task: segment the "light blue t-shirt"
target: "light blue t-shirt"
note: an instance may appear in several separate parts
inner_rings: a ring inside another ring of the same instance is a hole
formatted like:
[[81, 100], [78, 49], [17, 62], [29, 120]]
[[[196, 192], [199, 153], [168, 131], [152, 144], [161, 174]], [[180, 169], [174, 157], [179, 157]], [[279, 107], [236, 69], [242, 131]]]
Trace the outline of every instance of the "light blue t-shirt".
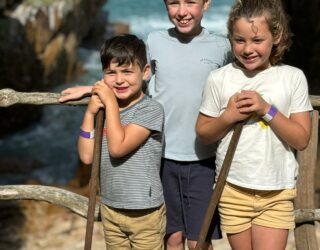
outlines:
[[153, 75], [149, 83], [147, 91], [149, 95], [163, 105], [165, 114], [165, 145], [164, 158], [180, 161], [195, 161], [209, 158], [215, 155], [216, 145], [201, 145], [196, 137], [195, 126], [198, 114], [202, 96], [202, 92], [208, 75], [212, 70], [219, 68], [231, 61], [230, 45], [228, 41], [225, 37], [215, 35], [203, 28], [202, 32], [191, 40], [187, 40], [177, 34], [174, 29], [151, 32], [147, 38], [148, 57], [152, 67]]

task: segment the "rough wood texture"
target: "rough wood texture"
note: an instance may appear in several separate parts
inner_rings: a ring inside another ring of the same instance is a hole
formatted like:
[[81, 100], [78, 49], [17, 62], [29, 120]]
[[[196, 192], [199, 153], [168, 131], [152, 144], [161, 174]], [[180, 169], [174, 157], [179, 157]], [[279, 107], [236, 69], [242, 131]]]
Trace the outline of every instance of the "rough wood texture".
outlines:
[[[88, 198], [83, 196], [63, 189], [50, 186], [36, 185], [5, 185], [0, 187], [0, 200], [27, 200], [44, 201], [58, 206], [63, 207], [68, 209], [74, 213], [84, 218], [87, 218], [88, 202]], [[296, 223], [311, 222], [316, 221], [320, 221], [320, 209], [296, 209], [295, 212], [295, 217]], [[95, 204], [95, 221], [100, 221], [99, 208], [99, 204]]]
[[[11, 106], [15, 104], [21, 104], [44, 105], [51, 105], [55, 104], [72, 105], [83, 105], [88, 104], [89, 98], [85, 96], [80, 100], [70, 101], [63, 103], [61, 103], [57, 100], [61, 97], [61, 93], [38, 92], [19, 92], [12, 89], [7, 88], [0, 90], [0, 107], [7, 107]], [[315, 107], [320, 107], [320, 96], [310, 95], [311, 104]]]
[[210, 201], [209, 205], [207, 209], [199, 235], [195, 250], [201, 250], [205, 242], [210, 225], [214, 214], [217, 210], [216, 209], [222, 194], [228, 174], [232, 161], [243, 127], [243, 123], [242, 122], [235, 125], [232, 137], [229, 145], [222, 165], [221, 170], [214, 188]]
[[93, 232], [96, 201], [97, 191], [99, 183], [99, 174], [101, 158], [101, 151], [102, 143], [103, 131], [105, 116], [105, 111], [102, 109], [100, 109], [97, 114], [95, 118], [96, 123], [95, 128], [95, 136], [92, 167], [90, 182], [89, 185], [90, 189], [89, 200], [87, 215], [85, 242], [84, 250], [91, 250], [92, 244], [92, 240]]
[[[74, 213], [84, 218], [87, 218], [88, 202], [88, 198], [83, 196], [63, 189], [50, 186], [34, 185], [6, 185], [4, 186], [0, 186], [0, 200], [32, 200], [43, 201], [62, 207], [64, 207], [70, 210]], [[95, 213], [94, 217], [95, 221], [100, 220], [99, 211], [99, 203], [95, 207]]]
[[[310, 142], [308, 146], [304, 151], [298, 152], [298, 159], [300, 167], [299, 170], [299, 177], [297, 183], [297, 197], [294, 202], [295, 206], [295, 209], [314, 209], [314, 179], [316, 167], [317, 154], [318, 136], [318, 131], [319, 115], [318, 111], [312, 111], [312, 129], [311, 138]], [[295, 235], [296, 246], [298, 250], [317, 250], [319, 249], [315, 232], [314, 222], [301, 222], [296, 225], [296, 228], [294, 233]]]
[[88, 97], [84, 97], [83, 99], [79, 100], [71, 101], [63, 103], [58, 102], [60, 97], [62, 97], [60, 93], [37, 92], [18, 92], [14, 90], [10, 89], [3, 89], [1, 90], [0, 91], [0, 107], [7, 107], [11, 106], [15, 104], [21, 104], [44, 105], [62, 104], [67, 105], [85, 105], [88, 103], [89, 99]]

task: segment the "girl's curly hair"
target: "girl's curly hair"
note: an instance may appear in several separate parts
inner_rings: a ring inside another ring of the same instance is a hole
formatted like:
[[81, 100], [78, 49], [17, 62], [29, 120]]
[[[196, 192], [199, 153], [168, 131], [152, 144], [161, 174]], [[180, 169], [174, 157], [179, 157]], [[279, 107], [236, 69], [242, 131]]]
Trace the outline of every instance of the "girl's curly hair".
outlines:
[[292, 43], [291, 38], [292, 35], [290, 31], [289, 22], [289, 18], [285, 13], [282, 5], [281, 0], [238, 0], [233, 6], [229, 15], [228, 24], [227, 23], [228, 31], [228, 37], [231, 43], [231, 40], [233, 34], [233, 30], [234, 24], [237, 20], [241, 18], [245, 18], [249, 20], [254, 17], [264, 16], [268, 25], [270, 31], [272, 35], [275, 40], [280, 38], [279, 43], [274, 45], [270, 57], [270, 63], [273, 65], [277, 64], [282, 58], [286, 50], [288, 50]]

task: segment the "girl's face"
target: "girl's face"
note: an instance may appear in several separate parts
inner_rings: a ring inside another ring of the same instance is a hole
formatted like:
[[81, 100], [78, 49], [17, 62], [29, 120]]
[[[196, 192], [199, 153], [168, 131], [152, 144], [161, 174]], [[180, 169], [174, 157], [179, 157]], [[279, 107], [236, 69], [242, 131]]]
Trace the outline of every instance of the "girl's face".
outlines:
[[245, 18], [241, 18], [236, 21], [233, 26], [233, 33], [231, 37], [231, 41], [234, 54], [238, 62], [237, 63], [244, 68], [250, 71], [259, 70], [263, 70], [271, 66], [269, 58], [274, 44], [278, 43], [280, 39], [275, 40], [270, 32], [269, 27], [266, 21], [264, 16], [257, 16], [259, 17], [254, 17], [249, 20]]
[[211, 0], [165, 0], [166, 5], [168, 14], [170, 21], [174, 24], [177, 31], [182, 34], [190, 36], [194, 36], [198, 35], [201, 31], [201, 21], [204, 13], [209, 7]]

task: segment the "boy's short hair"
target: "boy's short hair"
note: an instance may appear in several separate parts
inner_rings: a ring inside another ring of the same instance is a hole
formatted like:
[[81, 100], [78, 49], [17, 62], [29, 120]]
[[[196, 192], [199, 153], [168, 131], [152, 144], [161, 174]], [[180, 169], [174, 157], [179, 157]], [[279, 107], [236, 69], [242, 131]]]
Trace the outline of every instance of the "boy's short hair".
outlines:
[[128, 65], [137, 63], [142, 71], [147, 63], [146, 46], [144, 42], [136, 36], [131, 34], [121, 34], [106, 40], [102, 46], [100, 52], [102, 66], [102, 70], [109, 68], [111, 63], [118, 63], [119, 66], [124, 65]]

